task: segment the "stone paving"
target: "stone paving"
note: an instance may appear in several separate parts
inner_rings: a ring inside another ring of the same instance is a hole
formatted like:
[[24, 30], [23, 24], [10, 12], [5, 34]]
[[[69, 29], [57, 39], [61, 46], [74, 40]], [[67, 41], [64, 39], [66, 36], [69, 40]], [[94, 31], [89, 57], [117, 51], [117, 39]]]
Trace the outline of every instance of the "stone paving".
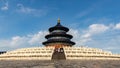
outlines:
[[13, 60], [15, 61], [0, 61], [0, 68], [120, 68], [120, 61], [116, 61], [118, 60], [114, 61], [106, 60], [107, 61], [103, 60], [105, 61], [101, 60], [48, 60], [50, 61], [46, 60], [45, 61], [41, 60], [31, 60], [21, 61], [17, 61]]

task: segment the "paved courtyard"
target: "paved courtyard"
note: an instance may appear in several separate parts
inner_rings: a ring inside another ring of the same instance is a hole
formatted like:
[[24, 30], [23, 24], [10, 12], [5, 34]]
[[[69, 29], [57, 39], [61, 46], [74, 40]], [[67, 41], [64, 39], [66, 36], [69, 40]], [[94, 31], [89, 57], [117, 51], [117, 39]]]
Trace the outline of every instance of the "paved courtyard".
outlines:
[[0, 68], [120, 68], [120, 61], [112, 61], [108, 60], [110, 61], [106, 60], [107, 61], [103, 60], [105, 61], [101, 60], [102, 61], [98, 60], [100, 61], [96, 61], [94, 60], [95, 61], [89, 60], [57, 60], [59, 61], [55, 60], [54, 61], [52, 60], [53, 61], [48, 60], [50, 61], [47, 60], [43, 61], [39, 60], [35, 60], [29, 61], [31, 60], [27, 61], [29, 60], [25, 61], [0, 61]]

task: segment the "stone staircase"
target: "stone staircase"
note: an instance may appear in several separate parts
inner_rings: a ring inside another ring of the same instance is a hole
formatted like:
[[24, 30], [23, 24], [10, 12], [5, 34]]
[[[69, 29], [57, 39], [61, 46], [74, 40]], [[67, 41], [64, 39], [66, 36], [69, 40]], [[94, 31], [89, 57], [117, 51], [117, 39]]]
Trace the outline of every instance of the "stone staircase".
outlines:
[[66, 59], [65, 55], [64, 50], [63, 48], [55, 48], [53, 53], [52, 56], [52, 60], [65, 60]]

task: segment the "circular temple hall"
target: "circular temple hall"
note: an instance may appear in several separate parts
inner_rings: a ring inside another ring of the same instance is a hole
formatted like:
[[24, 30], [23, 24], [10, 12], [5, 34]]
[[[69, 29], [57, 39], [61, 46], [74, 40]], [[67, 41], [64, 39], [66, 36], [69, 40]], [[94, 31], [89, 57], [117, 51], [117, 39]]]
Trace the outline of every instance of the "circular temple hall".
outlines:
[[0, 60], [76, 60], [74, 59], [79, 60], [120, 60], [120, 54], [114, 54], [109, 51], [105, 51], [101, 49], [95, 48], [85, 47], [78, 45], [76, 45], [80, 47], [72, 46], [76, 43], [70, 40], [75, 36], [73, 36], [67, 33], [69, 30], [70, 29], [66, 27], [62, 25], [61, 26], [60, 19], [58, 19], [57, 22], [58, 23], [54, 26], [49, 28], [49, 35], [48, 33], [45, 37], [47, 40], [41, 43], [45, 46], [43, 47], [37, 47], [25, 48], [17, 49], [12, 51], [8, 51], [4, 53], [0, 54]]
[[57, 48], [58, 46], [58, 48], [61, 47], [65, 47], [63, 46], [69, 47], [71, 47], [76, 44], [70, 40], [74, 37], [71, 35], [66, 33], [70, 30], [68, 28], [61, 25], [60, 23], [60, 19], [58, 19], [57, 25], [56, 25], [53, 27], [49, 28], [49, 30], [50, 34], [49, 34], [44, 37], [48, 40], [44, 42], [43, 41], [43, 45], [48, 46], [53, 46]]

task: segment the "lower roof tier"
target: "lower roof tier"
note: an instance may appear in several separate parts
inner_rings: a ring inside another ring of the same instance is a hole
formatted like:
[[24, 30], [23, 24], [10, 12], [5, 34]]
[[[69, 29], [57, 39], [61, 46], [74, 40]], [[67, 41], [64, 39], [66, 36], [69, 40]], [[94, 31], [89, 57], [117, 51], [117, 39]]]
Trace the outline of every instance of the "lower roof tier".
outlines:
[[65, 43], [73, 45], [75, 45], [75, 43], [69, 40], [70, 41], [66, 40], [62, 39], [64, 40], [59, 39], [61, 40], [57, 39], [54, 39], [56, 40], [50, 40], [43, 42], [43, 45], [46, 45], [52, 43]]

